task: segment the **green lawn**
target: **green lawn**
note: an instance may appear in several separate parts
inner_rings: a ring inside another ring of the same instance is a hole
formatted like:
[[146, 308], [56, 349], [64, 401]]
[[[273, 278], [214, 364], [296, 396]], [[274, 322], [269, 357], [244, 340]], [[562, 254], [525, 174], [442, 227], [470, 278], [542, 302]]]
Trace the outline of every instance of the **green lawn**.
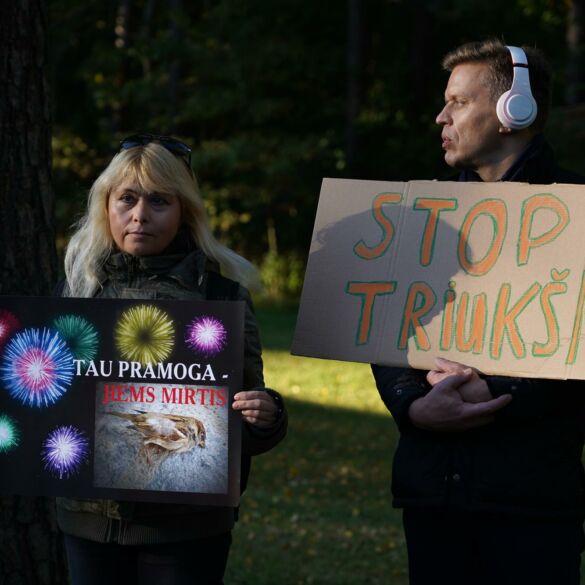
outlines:
[[[295, 322], [295, 311], [289, 310], [263, 309], [258, 314], [265, 350], [265, 370], [267, 386], [278, 389], [286, 398], [290, 419], [289, 433], [284, 443], [268, 454], [255, 459], [250, 485], [242, 501], [241, 517], [234, 532], [234, 543], [226, 576], [226, 585], [290, 585], [303, 584], [326, 585], [407, 585], [406, 552], [399, 511], [391, 509], [390, 487], [391, 461], [398, 436], [393, 422], [379, 398], [367, 365], [293, 357], [288, 354]], [[585, 585], [584, 564], [581, 583]]]
[[266, 384], [282, 392], [286, 399], [290, 418], [289, 433], [284, 443], [267, 455], [255, 459], [251, 482], [242, 502], [241, 517], [234, 533], [234, 543], [226, 577], [227, 585], [324, 584], [387, 584], [391, 578], [393, 585], [406, 584], [406, 554], [399, 513], [390, 506], [390, 465], [397, 437], [393, 422], [379, 399], [368, 365], [293, 357], [288, 354], [296, 312], [264, 309], [258, 313], [264, 345]]

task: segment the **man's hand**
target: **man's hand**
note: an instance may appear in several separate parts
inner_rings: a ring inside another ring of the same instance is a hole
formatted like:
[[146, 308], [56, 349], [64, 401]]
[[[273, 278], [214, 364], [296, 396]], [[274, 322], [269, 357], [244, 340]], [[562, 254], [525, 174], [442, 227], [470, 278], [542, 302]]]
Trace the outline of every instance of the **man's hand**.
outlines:
[[470, 372], [469, 380], [465, 383], [459, 386], [458, 390], [465, 402], [475, 403], [486, 402], [493, 398], [486, 381], [481, 378], [478, 373], [465, 365], [445, 358], [437, 357], [435, 360], [435, 368], [427, 373], [427, 381], [433, 386], [449, 376], [454, 375], [462, 375], [467, 372]]
[[461, 386], [469, 382], [472, 378], [473, 374], [472, 370], [468, 369], [463, 373], [450, 375], [437, 382], [427, 395], [414, 401], [409, 408], [409, 416], [413, 424], [421, 429], [446, 432], [453, 432], [464, 431], [486, 425], [494, 421], [494, 413], [509, 403], [512, 399], [511, 395], [503, 395], [497, 398], [477, 403], [466, 402], [460, 392]]

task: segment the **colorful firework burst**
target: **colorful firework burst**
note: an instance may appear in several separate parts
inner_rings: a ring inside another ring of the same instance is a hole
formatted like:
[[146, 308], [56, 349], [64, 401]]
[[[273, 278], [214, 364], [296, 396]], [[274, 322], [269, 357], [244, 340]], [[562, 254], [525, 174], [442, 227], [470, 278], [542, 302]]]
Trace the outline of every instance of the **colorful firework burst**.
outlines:
[[214, 355], [220, 352], [224, 347], [226, 343], [227, 335], [226, 329], [221, 321], [215, 317], [209, 316], [201, 316], [192, 321], [187, 328], [186, 337], [185, 341], [190, 348], [206, 355]]
[[97, 353], [98, 347], [98, 334], [96, 329], [86, 318], [76, 315], [64, 315], [55, 319], [53, 326], [69, 346], [76, 359], [89, 361], [94, 359]]
[[20, 324], [17, 318], [10, 312], [8, 310], [0, 309], [0, 349], [6, 344], [8, 340], [15, 331], [20, 328]]
[[16, 423], [12, 417], [4, 414], [0, 414], [0, 453], [4, 453], [14, 448], [19, 444], [20, 434]]
[[77, 472], [83, 463], [88, 459], [89, 443], [84, 433], [72, 426], [59, 426], [50, 433], [44, 443], [42, 449], [42, 460], [47, 470], [60, 479], [66, 478]]
[[74, 372], [73, 356], [66, 344], [57, 332], [44, 329], [27, 329], [14, 335], [6, 347], [0, 369], [0, 374], [11, 396], [28, 406], [48, 406], [56, 401], [66, 392], [72, 381]]
[[165, 312], [154, 306], [148, 305], [139, 305], [129, 309], [123, 313], [116, 327], [115, 338], [117, 347], [122, 357], [130, 361], [137, 361], [144, 365], [164, 361], [170, 354], [174, 346], [174, 327], [173, 322]]

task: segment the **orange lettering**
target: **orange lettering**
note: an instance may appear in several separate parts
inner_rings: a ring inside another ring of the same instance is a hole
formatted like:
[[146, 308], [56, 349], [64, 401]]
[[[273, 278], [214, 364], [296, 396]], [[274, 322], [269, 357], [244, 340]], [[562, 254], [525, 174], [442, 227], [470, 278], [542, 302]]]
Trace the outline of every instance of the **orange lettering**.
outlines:
[[414, 210], [424, 210], [428, 211], [426, 222], [421, 245], [420, 256], [420, 264], [423, 266], [428, 266], [432, 260], [434, 245], [439, 217], [441, 211], [451, 211], [457, 209], [457, 201], [449, 199], [417, 198], [414, 204]]
[[[458, 256], [461, 267], [468, 273], [475, 276], [483, 275], [489, 271], [497, 260], [501, 251], [506, 234], [507, 224], [507, 212], [505, 204], [502, 200], [494, 199], [487, 199], [480, 202], [470, 209], [465, 218], [461, 228], [458, 246]], [[467, 256], [467, 243], [469, 239], [469, 234], [474, 223], [481, 215], [485, 215], [489, 216], [493, 224], [493, 237], [485, 256], [480, 260], [474, 262], [469, 260]]]
[[348, 282], [345, 293], [361, 296], [361, 307], [356, 344], [362, 345], [368, 342], [372, 323], [372, 318], [375, 299], [379, 295], [384, 295], [394, 293], [396, 286], [396, 281], [389, 282]]
[[375, 259], [381, 256], [386, 252], [392, 241], [394, 234], [394, 227], [392, 223], [383, 213], [382, 208], [383, 204], [393, 204], [400, 203], [402, 199], [402, 194], [396, 193], [381, 193], [374, 198], [372, 208], [373, 215], [375, 220], [382, 229], [382, 241], [371, 249], [362, 239], [354, 247], [354, 252], [360, 257], [367, 260]]
[[[543, 246], [553, 240], [565, 229], [569, 222], [569, 212], [567, 206], [557, 198], [550, 194], [539, 194], [531, 197], [523, 203], [520, 230], [518, 243], [517, 260], [518, 265], [523, 265], [528, 263], [529, 255], [532, 248]], [[536, 237], [531, 237], [531, 230], [534, 217], [536, 212], [541, 210], [549, 210], [554, 212], [557, 216], [557, 222], [554, 227], [547, 231]]]

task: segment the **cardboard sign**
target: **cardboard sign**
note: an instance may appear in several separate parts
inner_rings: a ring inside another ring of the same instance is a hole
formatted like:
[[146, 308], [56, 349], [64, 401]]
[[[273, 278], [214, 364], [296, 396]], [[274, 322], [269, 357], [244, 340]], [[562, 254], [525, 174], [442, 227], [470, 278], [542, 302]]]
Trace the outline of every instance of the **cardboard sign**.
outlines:
[[0, 489], [7, 494], [46, 495], [235, 506], [239, 500], [241, 419], [232, 409], [233, 396], [242, 386], [244, 306], [242, 302], [121, 300], [0, 297]]
[[420, 181], [400, 183], [325, 179], [322, 186], [292, 351], [297, 355], [430, 369], [436, 356], [446, 357], [490, 373], [526, 377], [585, 378], [585, 356], [583, 318], [585, 299], [585, 186], [570, 185], [533, 185], [513, 183], [464, 183]]

